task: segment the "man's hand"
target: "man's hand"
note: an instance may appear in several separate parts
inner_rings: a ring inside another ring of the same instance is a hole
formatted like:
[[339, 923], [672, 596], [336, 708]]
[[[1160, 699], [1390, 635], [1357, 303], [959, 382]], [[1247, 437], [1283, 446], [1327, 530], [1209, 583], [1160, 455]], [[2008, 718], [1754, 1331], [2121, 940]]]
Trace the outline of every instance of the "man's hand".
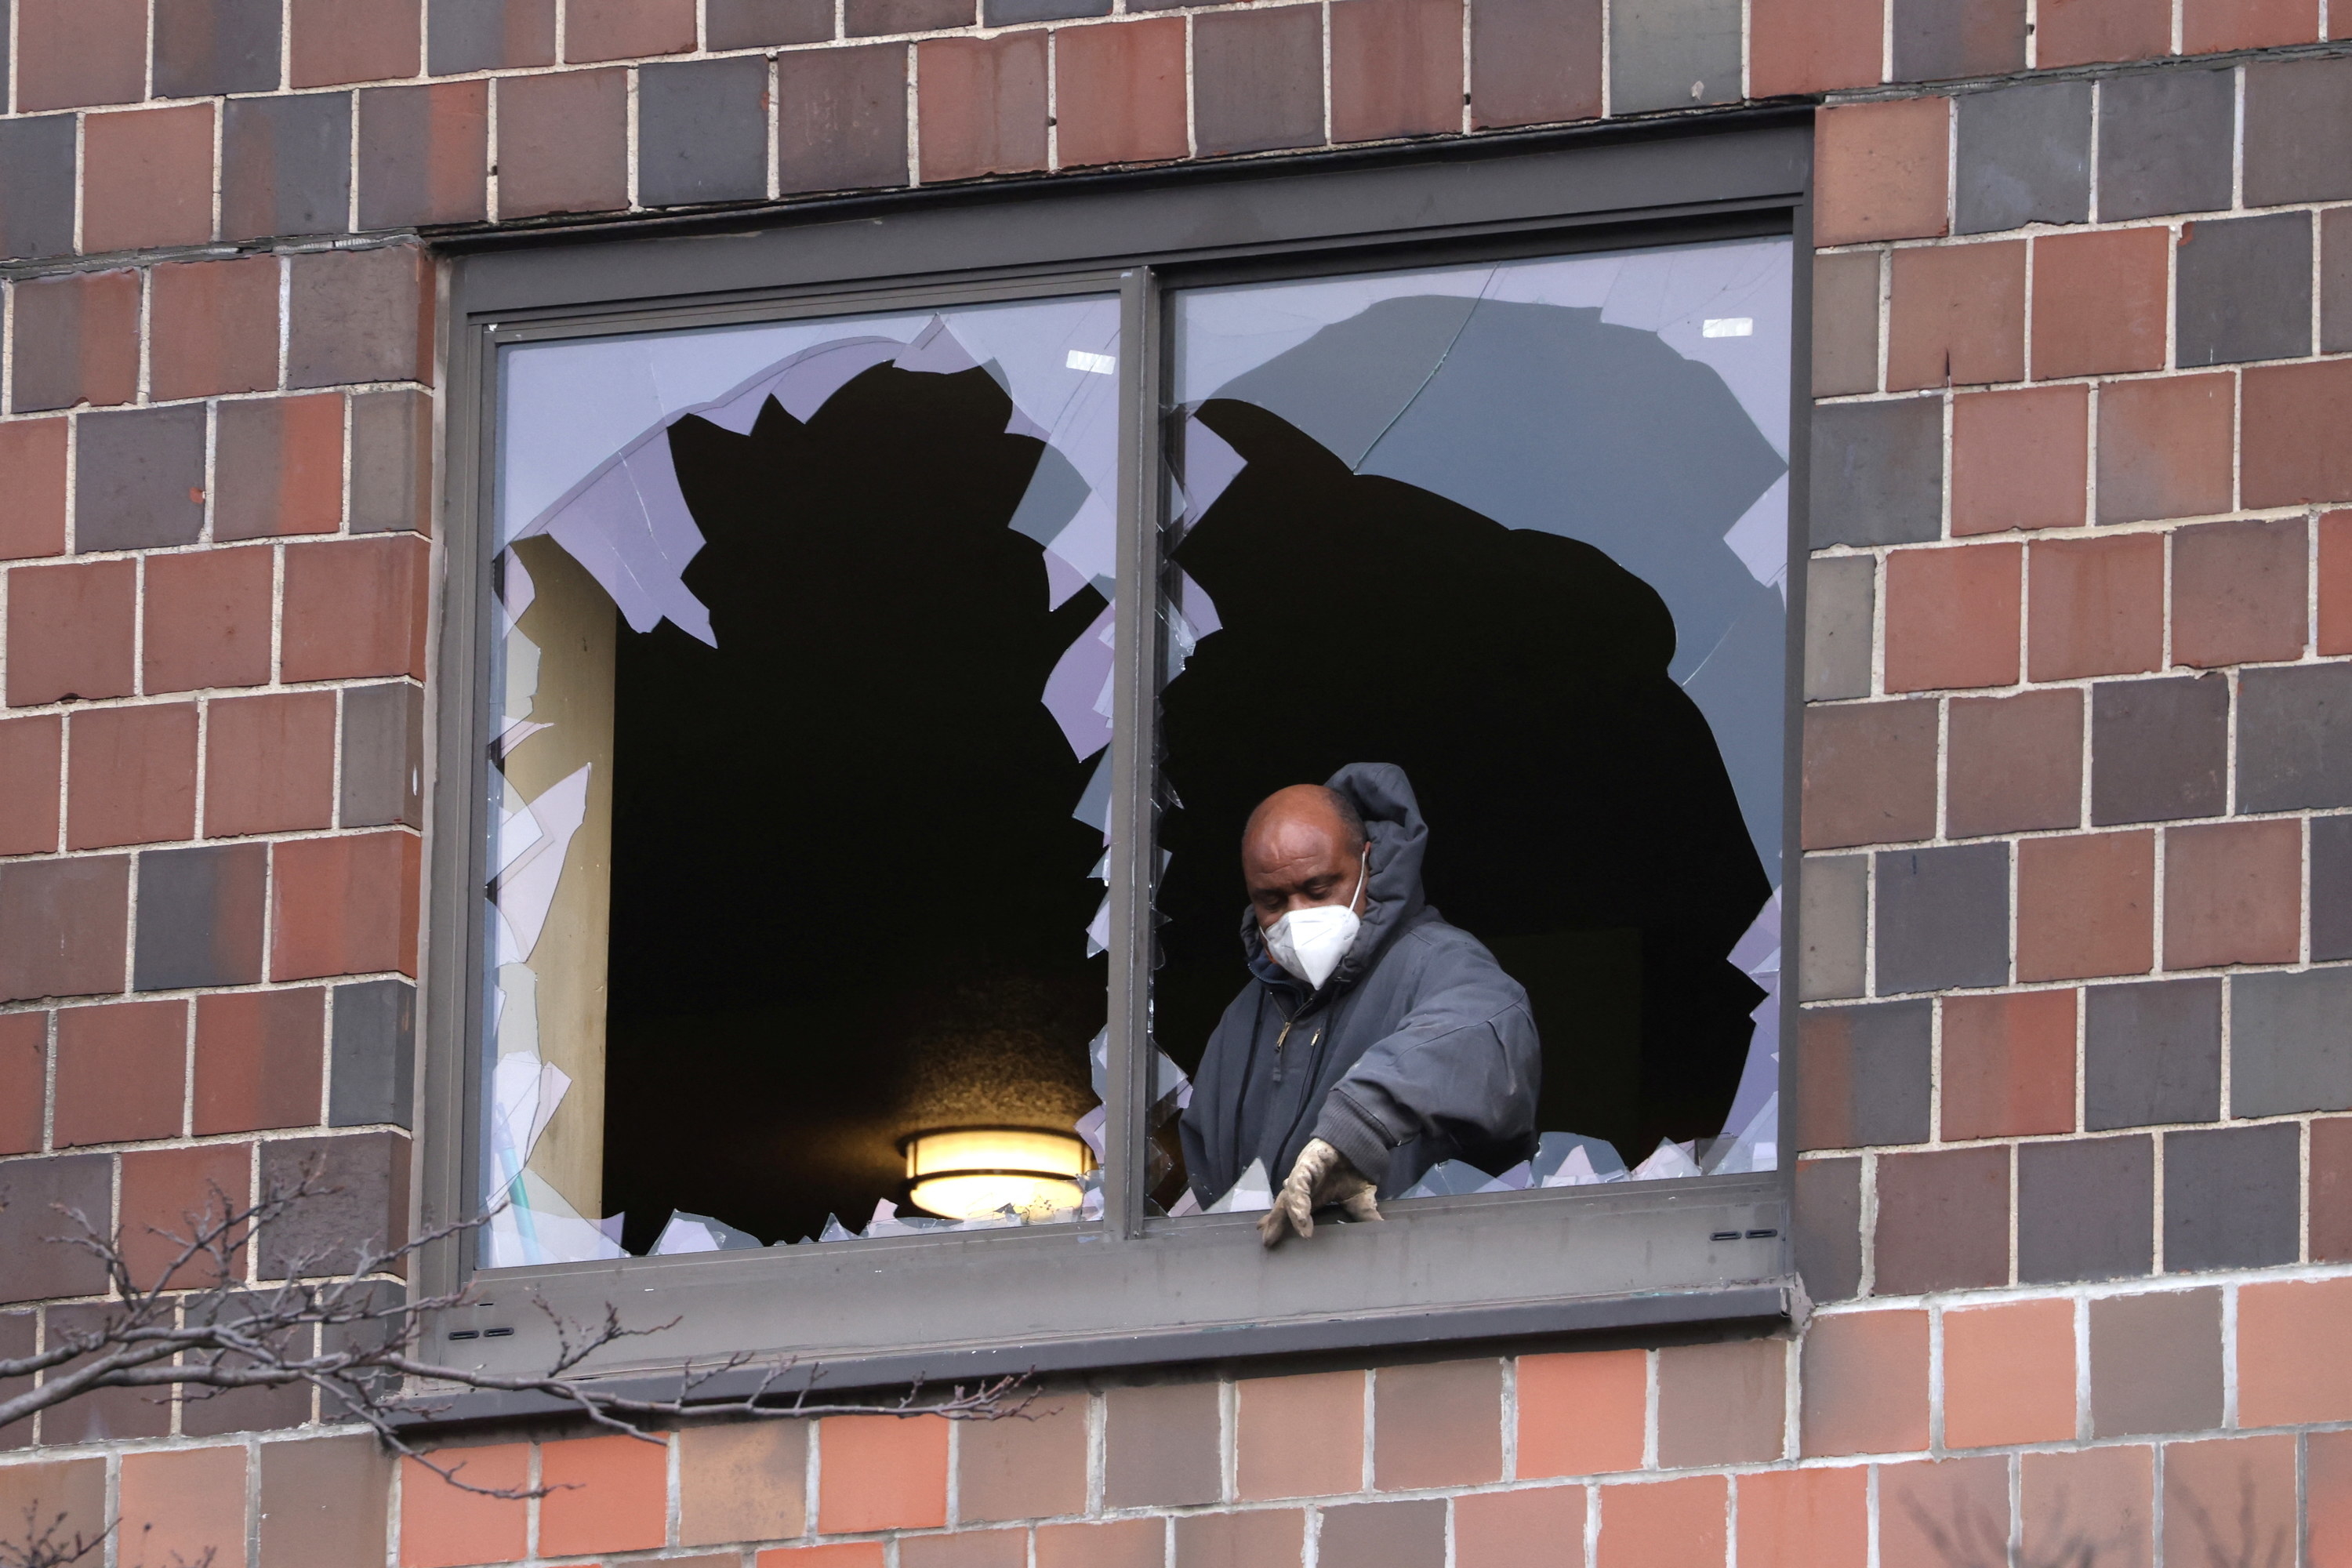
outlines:
[[1382, 1217], [1375, 1205], [1375, 1183], [1360, 1173], [1334, 1146], [1319, 1138], [1309, 1140], [1259, 1225], [1262, 1240], [1268, 1248], [1277, 1244], [1288, 1231], [1295, 1230], [1302, 1238], [1311, 1237], [1315, 1228], [1312, 1215], [1316, 1209], [1337, 1203], [1350, 1220], [1379, 1221]]

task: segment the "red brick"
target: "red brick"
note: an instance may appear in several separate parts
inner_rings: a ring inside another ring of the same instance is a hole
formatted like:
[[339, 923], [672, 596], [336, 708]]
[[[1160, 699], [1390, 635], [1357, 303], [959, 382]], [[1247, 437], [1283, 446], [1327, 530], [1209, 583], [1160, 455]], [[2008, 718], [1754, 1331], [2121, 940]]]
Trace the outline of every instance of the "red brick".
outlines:
[[2006, 698], [1953, 699], [1947, 707], [1946, 832], [1954, 838], [2080, 825], [2083, 757], [2083, 698], [2078, 690], [2028, 691]]
[[151, 290], [152, 395], [163, 400], [275, 389], [278, 383], [280, 264], [275, 256], [254, 257], [164, 266], [152, 269]]
[[135, 271], [114, 270], [23, 282], [15, 290], [11, 324], [14, 363], [11, 410], [17, 413], [131, 402], [138, 390], [140, 280]]
[[58, 848], [58, 800], [62, 773], [62, 721], [57, 716], [35, 716], [0, 721], [0, 856], [51, 852]]
[[2318, 521], [2317, 605], [2316, 651], [2322, 655], [2352, 653], [2352, 510], [2325, 513]]
[[1594, 1559], [1597, 1568], [1682, 1568], [1727, 1561], [1727, 1480], [1723, 1477], [1712, 1476], [1641, 1484], [1618, 1484], [1599, 1489], [1600, 1528]]
[[2010, 1152], [2003, 1147], [1978, 1147], [1880, 1155], [1876, 1163], [1877, 1207], [1874, 1229], [1875, 1295], [1913, 1295], [2007, 1284], [2010, 1271]]
[[1838, 89], [1874, 86], [1881, 80], [1882, 0], [1752, 0], [1749, 15], [1749, 93], [1756, 98], [1816, 93]]
[[289, 398], [225, 403], [219, 406], [215, 439], [215, 497], [214, 531], [215, 539], [231, 541], [339, 531], [343, 516], [344, 397], [331, 393]]
[[2209, 514], [2226, 510], [2231, 505], [2233, 378], [2223, 374], [2108, 384], [2101, 387], [2097, 426], [2098, 521], [2111, 522]]
[[2164, 1450], [2162, 1552], [2167, 1563], [2293, 1563], [2297, 1551], [2295, 1440], [2291, 1435], [2168, 1444]]
[[218, 837], [325, 828], [332, 825], [336, 747], [336, 701], [331, 691], [307, 691], [213, 701], [208, 708], [206, 731], [205, 836]]
[[1601, 0], [1485, 0], [1471, 9], [1472, 124], [1479, 129], [1588, 120], [1601, 115], [1603, 67]]
[[413, 977], [415, 973], [419, 842], [414, 835], [397, 831], [281, 843], [273, 850], [271, 978], [280, 981], [396, 971]]
[[2311, 1434], [2307, 1439], [2305, 1487], [2308, 1562], [2316, 1568], [2336, 1568], [2352, 1560], [2352, 1430]]
[[[805, 1480], [810, 1426], [805, 1421], [759, 1420], [685, 1426], [678, 1432], [679, 1542], [688, 1546], [799, 1536], [806, 1528]], [[727, 1568], [739, 1568], [730, 1557]]]
[[1374, 1486], [1384, 1490], [1479, 1484], [1501, 1479], [1501, 1363], [1484, 1359], [1381, 1368], [1374, 1379]]
[[1046, 42], [1043, 33], [1025, 32], [988, 38], [966, 37], [927, 40], [918, 46], [919, 157], [923, 180], [932, 182], [1043, 169], [1046, 162]]
[[1330, 69], [1333, 139], [1339, 142], [1364, 141], [1459, 132], [1463, 110], [1463, 0], [1344, 0], [1330, 9]]
[[26, 706], [68, 699], [90, 700], [128, 695], [132, 689], [133, 605], [136, 565], [128, 560], [16, 569], [8, 574], [7, 701], [12, 706]]
[[1657, 1459], [1661, 1468], [1685, 1468], [1779, 1460], [1785, 1447], [1786, 1342], [1776, 1339], [1757, 1339], [1664, 1348], [1658, 1352]]
[[0, 1156], [38, 1152], [42, 1147], [47, 1098], [47, 1077], [48, 1015], [45, 1012], [0, 1013]]
[[1517, 1474], [1522, 1478], [1600, 1474], [1642, 1468], [1647, 1401], [1647, 1354], [1639, 1349], [1521, 1356], [1517, 1363]]
[[664, 1444], [616, 1434], [549, 1443], [541, 1447], [541, 1485], [553, 1488], [540, 1503], [539, 1551], [542, 1555], [562, 1556], [655, 1548], [666, 1543], [668, 1454]]
[[64, 552], [67, 489], [68, 419], [53, 418], [0, 423], [0, 491], [10, 497], [10, 505], [0, 509], [0, 561], [56, 555]]
[[2182, 52], [2195, 54], [2315, 42], [2320, 38], [2316, 11], [2305, 0], [2182, 0]]
[[619, 60], [693, 51], [697, 45], [697, 0], [570, 0], [565, 17], [564, 51], [568, 62]]
[[2007, 1458], [1990, 1457], [1883, 1467], [1879, 1473], [1879, 1560], [1885, 1564], [1972, 1563], [2005, 1561], [2011, 1515]]
[[[124, 1152], [121, 1173], [121, 1235], [123, 1258], [135, 1286], [148, 1289], [163, 1283], [199, 1289], [221, 1282], [223, 1273], [202, 1256], [173, 1268], [201, 1234], [247, 1206], [250, 1194], [252, 1147], [241, 1143]], [[243, 1259], [232, 1254], [229, 1279], [242, 1276]], [[242, 1243], [245, 1229], [240, 1226], [236, 1239]]]
[[1809, 707], [1805, 712], [1801, 815], [1802, 845], [1809, 849], [1930, 838], [1935, 836], [1938, 705], [1933, 701], [1907, 700]]
[[819, 1422], [820, 1480], [816, 1529], [826, 1533], [936, 1527], [946, 1523], [948, 1430], [946, 1422], [936, 1417], [835, 1416]]
[[[1164, 1568], [1168, 1526], [1162, 1519], [1155, 1517], [1100, 1522], [1038, 1526], [1034, 1537], [1036, 1568]], [[787, 1561], [786, 1568], [816, 1568], [794, 1559]]]
[[73, 715], [68, 728], [68, 847], [76, 849], [188, 839], [194, 836], [197, 721], [194, 704], [170, 704], [83, 710]]
[[138, 101], [144, 97], [148, 22], [145, 0], [23, 0], [17, 7], [16, 110], [22, 112]]
[[227, 992], [196, 998], [192, 1131], [199, 1135], [314, 1125], [320, 1121], [324, 1046], [324, 990], [308, 987], [289, 990]]
[[2063, 990], [1981, 996], [1947, 996], [1942, 1000], [1941, 1072], [1941, 1136], [1948, 1141], [2069, 1132], [2074, 1129], [2074, 1059], [2076, 1031], [2076, 991]]
[[1454, 1568], [1521, 1568], [1529, 1563], [1579, 1560], [1585, 1531], [1586, 1489], [1571, 1486], [1463, 1495], [1454, 1500]]
[[1806, 1457], [1869, 1453], [1896, 1453], [1925, 1449], [1929, 1436], [1928, 1315], [1923, 1310], [1885, 1310], [1814, 1317], [1803, 1343], [1801, 1449]]
[[2313, 1262], [2352, 1262], [2352, 1117], [2326, 1117], [2315, 1119], [2310, 1125], [2309, 1256]]
[[2034, 1563], [2075, 1563], [2089, 1568], [2147, 1568], [2153, 1561], [2152, 1534], [2154, 1449], [2143, 1447], [2112, 1447], [2070, 1452], [2032, 1453], [2022, 1456], [2020, 1504], [2023, 1552], [2018, 1561]]
[[2240, 1426], [2255, 1427], [2352, 1420], [2352, 1361], [2339, 1355], [2313, 1353], [2317, 1347], [2352, 1343], [2352, 1279], [2252, 1283], [2240, 1290], [2238, 1304], [2237, 1370]]
[[760, 1552], [756, 1560], [760, 1568], [886, 1568], [885, 1543], [877, 1541], [785, 1547]]
[[1239, 1512], [1180, 1515], [1174, 1521], [1173, 1568], [1295, 1568], [1302, 1560], [1306, 1520], [1303, 1512], [1286, 1510], [1261, 1510]]
[[2168, 970], [2243, 963], [2294, 963], [2300, 952], [2302, 825], [2293, 818], [2172, 827], [2167, 834], [2165, 885], [2164, 959]]
[[2336, 359], [2307, 363], [2253, 367], [2244, 373], [2242, 420], [2242, 487], [2244, 506], [2263, 508], [2352, 499], [2352, 444], [2342, 440], [2342, 432], [2352, 424], [2352, 359]]
[[1184, 24], [1181, 18], [1158, 18], [1064, 29], [1055, 36], [1055, 54], [1058, 159], [1063, 167], [1183, 158], [1187, 153]]
[[2017, 972], [2022, 982], [2147, 973], [2153, 963], [2154, 843], [2152, 832], [2142, 830], [2022, 840], [2018, 847]]
[[627, 205], [626, 72], [610, 68], [501, 79], [497, 86], [499, 216], [505, 218], [621, 208]]
[[296, 89], [414, 77], [420, 72], [421, 12], [419, 0], [291, 0], [289, 34], [289, 84]]
[[185, 1001], [161, 1001], [72, 1007], [58, 1012], [53, 1133], [55, 1147], [172, 1137], [182, 1131], [188, 1011]]
[[1943, 247], [1902, 248], [1893, 251], [1886, 380], [1889, 391], [2019, 380], [2024, 374], [2025, 243], [2021, 240]]
[[1958, 1448], [2073, 1440], [2076, 1433], [2074, 1302], [2062, 1298], [1947, 1311], [1943, 1320], [1945, 1446]]
[[89, 115], [83, 122], [82, 249], [92, 252], [201, 243], [213, 237], [215, 108], [208, 102], [190, 106]]
[[2034, 240], [2032, 348], [2033, 374], [2040, 379], [2163, 368], [2168, 324], [2167, 276], [2169, 231], [2160, 227], [2039, 237]]
[[152, 556], [147, 560], [142, 658], [145, 689], [152, 693], [265, 684], [269, 678], [274, 563], [271, 551], [247, 548]]
[[2085, 521], [2087, 479], [2088, 395], [2083, 386], [2051, 386], [1966, 395], [1953, 400], [1951, 529], [1956, 535], [2029, 529], [2078, 527]]
[[1868, 1550], [1867, 1468], [1853, 1467], [1743, 1474], [1738, 1480], [1738, 1560], [1743, 1568], [1865, 1568]]
[[478, 80], [370, 89], [359, 94], [357, 181], [359, 226], [365, 229], [479, 221], [487, 216], [488, 82]]
[[2171, 12], [2170, 0], [2042, 0], [2036, 29], [2036, 63], [2043, 68], [2158, 58], [2169, 52]]
[[60, 1462], [21, 1464], [0, 1469], [0, 1517], [20, 1524], [29, 1510], [37, 1510], [40, 1518], [59, 1520], [59, 1534], [103, 1542], [111, 1526], [107, 1512], [107, 1459], [101, 1456]]
[[1814, 243], [1827, 247], [1871, 240], [1940, 237], [1947, 227], [1948, 100], [1931, 96], [1896, 101], [1823, 108], [1816, 115]]
[[1038, 1397], [1018, 1419], [968, 1424], [960, 1429], [957, 1445], [957, 1522], [1011, 1521], [1085, 1513], [1087, 1483], [1088, 1405], [1084, 1395], [1048, 1394]]
[[1955, 549], [1895, 551], [1887, 557], [1885, 683], [1890, 691], [2009, 685], [2018, 679], [2021, 545], [1986, 542]]
[[123, 1458], [120, 1479], [121, 1538], [125, 1546], [136, 1542], [142, 1563], [213, 1563], [230, 1568], [246, 1561], [247, 1455], [243, 1446], [142, 1453]]
[[429, 258], [415, 245], [400, 245], [357, 250], [313, 252], [289, 258], [288, 383], [294, 387], [317, 387], [359, 382], [432, 380], [434, 359], [434, 278]]
[[2173, 536], [2172, 658], [2175, 664], [2212, 667], [2234, 663], [2295, 659], [2304, 652], [2307, 632], [2308, 534], [2301, 519], [2218, 523], [2181, 530]]
[[[399, 1560], [403, 1568], [460, 1568], [515, 1561], [525, 1555], [528, 1501], [487, 1496], [446, 1484], [440, 1477], [414, 1459], [402, 1460]], [[429, 1456], [445, 1469], [455, 1466], [461, 1479], [475, 1488], [520, 1489], [529, 1487], [530, 1445], [519, 1442], [467, 1449], [443, 1449]]]
[[1342, 1372], [1242, 1380], [1236, 1383], [1235, 1495], [1245, 1500], [1323, 1496], [1359, 1491], [1362, 1485], [1362, 1433], [1367, 1385], [1362, 1372]]
[[2028, 672], [2033, 681], [2054, 681], [2088, 676], [2155, 670], [2163, 665], [2165, 544], [2158, 535], [2139, 534], [2033, 542], [2030, 555]]
[[423, 679], [429, 546], [414, 536], [399, 535], [293, 546], [285, 551], [282, 676], [289, 682], [404, 674]]
[[112, 856], [0, 864], [0, 1002], [54, 996], [86, 995], [121, 991], [125, 979], [129, 908], [129, 857]]

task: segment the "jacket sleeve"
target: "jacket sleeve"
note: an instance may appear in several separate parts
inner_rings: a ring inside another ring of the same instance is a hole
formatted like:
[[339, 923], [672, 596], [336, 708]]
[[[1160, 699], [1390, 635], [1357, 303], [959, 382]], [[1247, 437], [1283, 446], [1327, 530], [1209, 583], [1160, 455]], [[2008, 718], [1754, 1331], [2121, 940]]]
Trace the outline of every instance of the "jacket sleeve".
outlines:
[[1539, 1041], [1524, 990], [1475, 942], [1465, 942], [1436, 953], [1411, 1009], [1393, 1032], [1370, 1045], [1328, 1094], [1314, 1132], [1340, 1151], [1359, 1171], [1378, 1179], [1387, 1169], [1391, 1152], [1412, 1137], [1433, 1135], [1457, 1144], [1490, 1143], [1522, 1137], [1533, 1129], [1542, 1068]]

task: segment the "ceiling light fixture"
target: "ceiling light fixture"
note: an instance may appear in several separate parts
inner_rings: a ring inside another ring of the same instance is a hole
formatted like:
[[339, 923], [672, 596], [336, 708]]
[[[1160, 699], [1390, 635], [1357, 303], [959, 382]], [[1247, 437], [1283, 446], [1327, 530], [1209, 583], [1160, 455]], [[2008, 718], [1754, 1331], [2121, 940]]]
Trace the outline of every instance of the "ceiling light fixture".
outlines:
[[1084, 1194], [1079, 1179], [1091, 1163], [1086, 1145], [1074, 1134], [1031, 1129], [967, 1128], [920, 1132], [901, 1141], [906, 1156], [908, 1202], [931, 1214], [955, 1219], [980, 1218], [1010, 1211], [1033, 1218], [1079, 1207]]

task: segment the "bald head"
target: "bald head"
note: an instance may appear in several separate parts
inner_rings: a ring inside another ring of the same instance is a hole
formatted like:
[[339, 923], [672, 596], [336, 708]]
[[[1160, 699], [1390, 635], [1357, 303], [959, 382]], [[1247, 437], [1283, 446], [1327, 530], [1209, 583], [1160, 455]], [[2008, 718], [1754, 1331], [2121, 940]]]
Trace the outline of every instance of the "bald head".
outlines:
[[[1343, 903], [1358, 891], [1368, 838], [1360, 815], [1348, 798], [1320, 784], [1297, 784], [1278, 791], [1261, 803], [1251, 815], [1243, 836], [1242, 858], [1245, 885], [1261, 927], [1268, 927], [1292, 909]], [[1355, 906], [1360, 912], [1364, 901], [1358, 896]]]

